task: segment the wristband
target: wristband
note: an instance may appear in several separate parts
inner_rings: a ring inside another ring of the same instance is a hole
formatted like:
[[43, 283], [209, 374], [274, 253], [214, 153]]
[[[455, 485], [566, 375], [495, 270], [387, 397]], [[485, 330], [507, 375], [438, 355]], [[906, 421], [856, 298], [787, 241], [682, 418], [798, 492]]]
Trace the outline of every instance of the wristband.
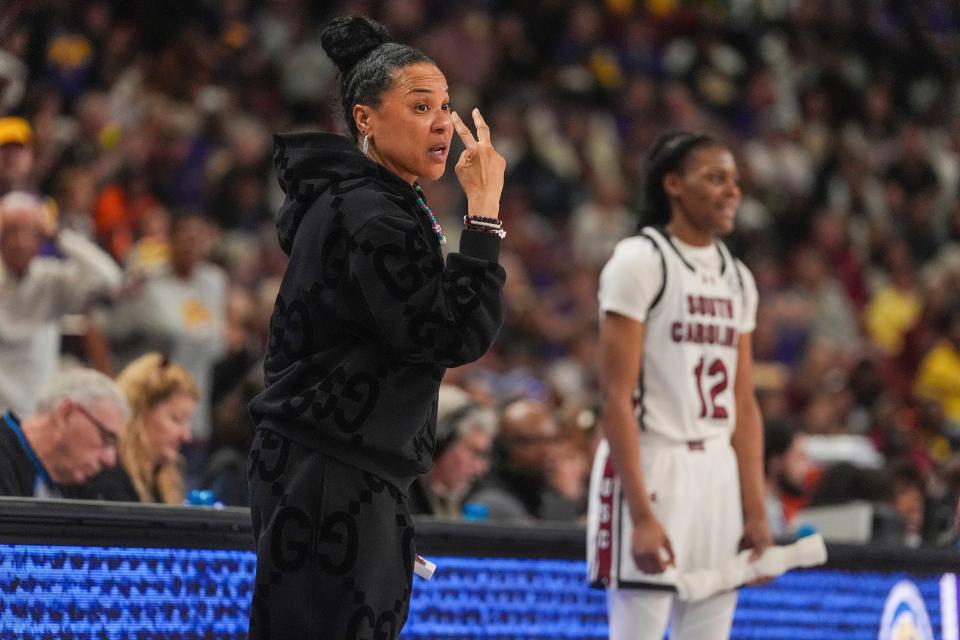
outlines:
[[502, 227], [502, 221], [497, 218], [482, 217], [465, 215], [463, 219], [465, 228], [495, 235], [502, 239], [506, 237], [506, 232]]
[[497, 226], [502, 226], [502, 219], [490, 217], [472, 216], [468, 214], [464, 218], [466, 223], [482, 223], [491, 224]]

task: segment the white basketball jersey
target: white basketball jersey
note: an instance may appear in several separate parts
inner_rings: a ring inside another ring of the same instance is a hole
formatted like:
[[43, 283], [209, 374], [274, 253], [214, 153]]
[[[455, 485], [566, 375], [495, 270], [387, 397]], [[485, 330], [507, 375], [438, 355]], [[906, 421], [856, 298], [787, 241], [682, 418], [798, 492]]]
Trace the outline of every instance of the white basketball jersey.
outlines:
[[736, 418], [734, 386], [736, 380], [739, 339], [744, 327], [753, 328], [755, 306], [747, 303], [744, 286], [755, 287], [745, 267], [733, 258], [724, 244], [718, 241], [713, 248], [718, 253], [714, 261], [696, 262], [684, 256], [679, 246], [665, 231], [647, 226], [641, 232], [641, 236], [654, 243], [661, 257], [664, 277], [661, 290], [646, 315], [642, 371], [635, 397], [638, 422], [642, 430], [676, 441], [700, 440], [732, 433]]

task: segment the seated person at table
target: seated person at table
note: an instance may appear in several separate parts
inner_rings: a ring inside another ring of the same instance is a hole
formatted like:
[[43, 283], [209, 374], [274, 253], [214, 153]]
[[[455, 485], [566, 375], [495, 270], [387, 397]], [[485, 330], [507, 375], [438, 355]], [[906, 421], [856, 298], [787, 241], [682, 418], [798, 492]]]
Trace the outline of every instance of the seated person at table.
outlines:
[[185, 496], [180, 448], [191, 439], [191, 423], [197, 404], [198, 392], [194, 379], [185, 369], [157, 353], [150, 353], [131, 362], [117, 377], [117, 383], [131, 407], [131, 418], [119, 443], [119, 464], [94, 479], [69, 497], [101, 500], [180, 504]]
[[464, 499], [476, 480], [489, 470], [489, 456], [497, 426], [495, 411], [474, 401], [466, 391], [449, 384], [441, 384], [438, 393], [438, 408], [434, 462], [429, 472], [416, 478], [410, 486], [408, 503], [411, 513], [424, 514], [455, 519], [463, 517], [463, 507]]
[[76, 368], [58, 372], [38, 391], [36, 412], [23, 420], [11, 411], [5, 411], [0, 426], [0, 496], [53, 498], [63, 497], [66, 489], [86, 482], [105, 468], [114, 467], [117, 459], [117, 444], [123, 432], [129, 413], [127, 402], [112, 379], [92, 369]]

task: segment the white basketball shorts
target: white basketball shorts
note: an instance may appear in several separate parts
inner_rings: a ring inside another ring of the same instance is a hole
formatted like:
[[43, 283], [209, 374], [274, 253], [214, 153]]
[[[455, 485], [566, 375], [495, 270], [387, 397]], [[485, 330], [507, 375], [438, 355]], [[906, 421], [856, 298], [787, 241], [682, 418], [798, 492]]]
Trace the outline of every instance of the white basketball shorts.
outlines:
[[632, 520], [609, 454], [609, 443], [604, 439], [597, 449], [591, 475], [587, 529], [587, 543], [589, 578], [594, 586], [613, 588], [647, 588], [672, 590], [678, 572], [715, 567], [736, 555], [743, 527], [738, 470], [735, 453], [727, 435], [696, 441], [669, 441], [652, 434], [642, 433], [640, 440], [641, 467], [654, 514], [666, 531], [675, 553], [676, 565], [661, 574], [645, 574], [637, 568], [631, 554]]

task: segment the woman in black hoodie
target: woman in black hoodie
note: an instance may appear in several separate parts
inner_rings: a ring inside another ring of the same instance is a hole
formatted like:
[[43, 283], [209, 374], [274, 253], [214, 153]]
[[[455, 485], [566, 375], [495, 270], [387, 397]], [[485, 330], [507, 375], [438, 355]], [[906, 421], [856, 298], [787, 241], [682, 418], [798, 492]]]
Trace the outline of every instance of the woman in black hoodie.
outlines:
[[[257, 428], [249, 469], [251, 505], [258, 560], [249, 638], [394, 638], [407, 618], [415, 550], [406, 493], [412, 479], [430, 469], [434, 444], [438, 388], [445, 369], [476, 360], [489, 349], [503, 321], [501, 294], [506, 274], [497, 261], [503, 232], [498, 216], [505, 162], [491, 145], [489, 128], [475, 109], [476, 138], [450, 107], [446, 82], [436, 65], [420, 51], [390, 41], [382, 26], [364, 17], [336, 18], [322, 32], [322, 46], [341, 71], [343, 107], [351, 138], [317, 132], [276, 136], [275, 161], [286, 198], [278, 222], [280, 243], [290, 258], [272, 318], [265, 368], [266, 389], [251, 402], [250, 411]], [[418, 178], [438, 179], [443, 173], [454, 130], [467, 146], [455, 168], [469, 204], [459, 251], [442, 258], [443, 234], [419, 187]]]

